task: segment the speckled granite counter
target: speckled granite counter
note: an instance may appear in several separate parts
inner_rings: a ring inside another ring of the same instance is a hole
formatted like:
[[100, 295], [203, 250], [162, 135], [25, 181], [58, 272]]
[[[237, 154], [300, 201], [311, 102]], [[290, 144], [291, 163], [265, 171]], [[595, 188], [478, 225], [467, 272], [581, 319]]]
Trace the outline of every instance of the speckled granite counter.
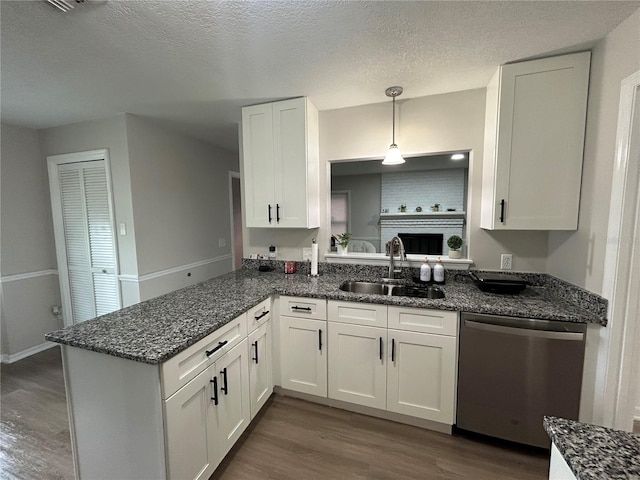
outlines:
[[528, 278], [532, 285], [519, 295], [499, 295], [480, 292], [471, 282], [467, 274], [448, 274], [448, 283], [443, 287], [447, 298], [435, 300], [417, 298], [354, 294], [341, 291], [338, 286], [345, 280], [362, 280], [378, 278], [383, 270], [353, 266], [336, 268], [313, 279], [303, 273], [286, 275], [280, 271], [259, 272], [254, 268], [244, 268], [77, 325], [49, 333], [45, 336], [46, 340], [151, 364], [162, 363], [273, 294], [291, 295], [458, 311], [595, 323], [606, 325], [606, 301], [600, 302], [586, 295], [587, 301], [578, 294], [574, 294], [562, 288], [562, 295], [550, 276], [543, 281], [540, 276]]
[[640, 479], [640, 435], [554, 417], [544, 417], [544, 427], [551, 439], [578, 480], [627, 479]]

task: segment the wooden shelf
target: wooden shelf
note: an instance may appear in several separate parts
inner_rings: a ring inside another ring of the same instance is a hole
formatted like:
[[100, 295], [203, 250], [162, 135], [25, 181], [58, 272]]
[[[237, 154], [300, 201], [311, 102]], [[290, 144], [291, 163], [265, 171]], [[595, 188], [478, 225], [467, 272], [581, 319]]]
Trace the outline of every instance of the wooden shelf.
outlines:
[[453, 212], [442, 211], [438, 212], [406, 212], [380, 213], [380, 220], [387, 219], [389, 220], [404, 219], [465, 219], [466, 215], [465, 211], [455, 211]]

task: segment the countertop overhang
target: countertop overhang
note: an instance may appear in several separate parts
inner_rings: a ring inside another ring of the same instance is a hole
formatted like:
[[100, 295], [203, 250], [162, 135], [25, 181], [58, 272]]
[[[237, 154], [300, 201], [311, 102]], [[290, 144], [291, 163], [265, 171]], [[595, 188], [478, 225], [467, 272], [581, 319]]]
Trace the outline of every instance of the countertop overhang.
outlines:
[[640, 478], [640, 435], [556, 417], [544, 417], [544, 427], [553, 442], [578, 480], [625, 479], [635, 479]]
[[338, 289], [344, 280], [373, 280], [361, 275], [354, 277], [343, 272], [312, 277], [302, 274], [287, 275], [279, 272], [260, 272], [254, 269], [244, 268], [220, 276], [64, 329], [48, 333], [45, 340], [151, 364], [160, 364], [216, 330], [268, 297], [275, 294], [455, 311], [546, 319], [606, 325], [606, 319], [579, 302], [556, 294], [554, 286], [531, 286], [519, 295], [500, 295], [482, 292], [473, 285], [466, 274], [451, 275], [447, 284], [443, 286], [446, 295], [445, 299], [430, 299], [347, 293]]

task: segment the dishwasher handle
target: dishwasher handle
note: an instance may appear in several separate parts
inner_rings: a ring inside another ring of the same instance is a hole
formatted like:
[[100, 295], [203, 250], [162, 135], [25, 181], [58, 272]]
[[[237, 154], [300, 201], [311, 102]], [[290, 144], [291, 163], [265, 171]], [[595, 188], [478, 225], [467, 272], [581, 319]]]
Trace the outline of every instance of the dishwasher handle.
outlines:
[[466, 319], [464, 321], [464, 327], [467, 328], [497, 333], [546, 339], [566, 340], [575, 341], [584, 341], [585, 335], [579, 332], [553, 331], [498, 325]]

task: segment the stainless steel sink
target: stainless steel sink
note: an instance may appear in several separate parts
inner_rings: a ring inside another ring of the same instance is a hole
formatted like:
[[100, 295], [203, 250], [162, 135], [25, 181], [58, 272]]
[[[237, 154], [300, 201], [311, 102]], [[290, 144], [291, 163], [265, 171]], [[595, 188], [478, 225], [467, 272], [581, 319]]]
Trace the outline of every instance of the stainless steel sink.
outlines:
[[399, 285], [391, 285], [383, 283], [378, 283], [354, 281], [348, 281], [343, 283], [340, 287], [341, 290], [352, 293], [371, 294], [390, 295], [393, 288]]
[[352, 293], [369, 294], [392, 296], [405, 296], [417, 298], [440, 299], [445, 297], [445, 293], [441, 288], [436, 286], [408, 285], [404, 285], [384, 283], [353, 281], [346, 281], [340, 287], [341, 290]]

